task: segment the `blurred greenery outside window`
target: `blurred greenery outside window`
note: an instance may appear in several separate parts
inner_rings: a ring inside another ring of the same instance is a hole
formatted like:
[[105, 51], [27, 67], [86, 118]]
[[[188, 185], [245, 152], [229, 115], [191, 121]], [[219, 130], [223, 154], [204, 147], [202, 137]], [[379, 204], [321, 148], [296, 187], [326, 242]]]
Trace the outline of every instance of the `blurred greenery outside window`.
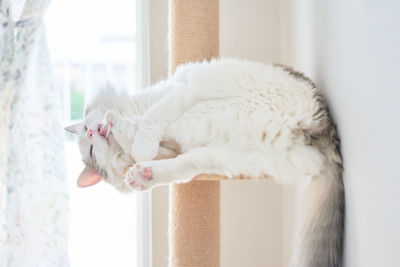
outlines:
[[85, 101], [83, 92], [76, 90], [71, 90], [71, 102], [70, 100], [71, 106], [71, 111], [70, 116], [71, 120], [78, 120], [82, 118], [83, 116], [84, 103]]

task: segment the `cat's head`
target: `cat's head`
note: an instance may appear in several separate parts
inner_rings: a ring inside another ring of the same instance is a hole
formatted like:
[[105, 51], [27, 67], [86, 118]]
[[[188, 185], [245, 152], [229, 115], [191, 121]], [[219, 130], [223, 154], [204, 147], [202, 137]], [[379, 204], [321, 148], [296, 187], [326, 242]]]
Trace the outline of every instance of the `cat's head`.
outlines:
[[77, 183], [79, 187], [86, 187], [94, 185], [103, 180], [111, 184], [119, 190], [122, 191], [128, 191], [129, 189], [124, 180], [125, 171], [128, 166], [133, 164], [133, 160], [121, 147], [115, 140], [112, 134], [104, 135], [106, 134], [101, 133], [101, 124], [103, 120], [105, 108], [101, 106], [96, 107], [92, 107], [85, 112], [85, 116], [82, 122], [65, 127], [65, 130], [78, 136], [78, 141], [79, 147], [85, 167], [79, 176]]

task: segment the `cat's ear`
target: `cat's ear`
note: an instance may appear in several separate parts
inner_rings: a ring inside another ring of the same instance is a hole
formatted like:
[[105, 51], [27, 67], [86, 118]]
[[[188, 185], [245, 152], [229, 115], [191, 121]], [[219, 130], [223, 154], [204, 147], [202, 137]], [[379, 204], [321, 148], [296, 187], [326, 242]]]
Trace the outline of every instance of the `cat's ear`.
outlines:
[[81, 129], [82, 125], [82, 123], [79, 123], [71, 125], [65, 127], [64, 130], [73, 134], [78, 134], [80, 129]]
[[101, 177], [93, 168], [86, 166], [84, 170], [81, 173], [78, 178], [77, 185], [80, 187], [86, 187], [94, 185], [98, 183], [101, 179]]

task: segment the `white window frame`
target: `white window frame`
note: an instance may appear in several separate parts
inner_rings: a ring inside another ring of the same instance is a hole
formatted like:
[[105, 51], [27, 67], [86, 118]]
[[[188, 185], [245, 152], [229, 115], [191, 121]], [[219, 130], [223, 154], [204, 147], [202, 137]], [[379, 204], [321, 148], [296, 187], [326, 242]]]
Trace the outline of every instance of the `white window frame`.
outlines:
[[[145, 0], [137, 0], [137, 69], [137, 88], [144, 89], [149, 85], [149, 3]], [[139, 267], [152, 267], [152, 231], [151, 200], [151, 190], [140, 194], [138, 198], [138, 253], [138, 261], [137, 263]]]

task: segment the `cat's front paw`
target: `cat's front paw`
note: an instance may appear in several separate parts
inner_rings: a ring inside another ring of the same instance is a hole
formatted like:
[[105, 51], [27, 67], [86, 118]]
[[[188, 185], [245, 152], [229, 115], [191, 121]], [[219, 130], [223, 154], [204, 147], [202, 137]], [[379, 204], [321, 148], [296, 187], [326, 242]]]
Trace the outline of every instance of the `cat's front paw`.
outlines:
[[133, 189], [143, 191], [149, 189], [154, 186], [153, 175], [153, 171], [151, 166], [147, 166], [142, 164], [136, 164], [128, 170], [125, 181], [128, 186], [129, 187]]
[[98, 126], [98, 130], [100, 135], [106, 137], [110, 134], [112, 129], [115, 125], [119, 116], [118, 112], [115, 110], [107, 110], [104, 115], [104, 119], [103, 120]]

